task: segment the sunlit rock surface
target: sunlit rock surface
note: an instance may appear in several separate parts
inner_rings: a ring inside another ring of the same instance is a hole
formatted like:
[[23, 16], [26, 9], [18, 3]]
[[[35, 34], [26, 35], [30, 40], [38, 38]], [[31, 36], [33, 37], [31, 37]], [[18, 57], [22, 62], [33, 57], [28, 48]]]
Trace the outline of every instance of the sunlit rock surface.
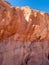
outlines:
[[49, 14], [45, 13], [46, 12], [41, 12], [37, 10], [34, 10], [33, 8], [33, 10], [28, 7], [29, 6], [18, 8], [20, 7], [14, 7], [9, 4], [11, 3], [9, 3], [4, 0], [0, 0], [0, 65], [49, 65]]

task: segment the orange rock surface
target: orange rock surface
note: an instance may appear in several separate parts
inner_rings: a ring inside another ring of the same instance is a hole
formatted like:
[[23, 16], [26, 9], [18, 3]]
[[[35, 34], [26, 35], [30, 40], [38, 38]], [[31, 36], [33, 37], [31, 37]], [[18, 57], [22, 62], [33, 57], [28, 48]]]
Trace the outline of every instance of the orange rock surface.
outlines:
[[49, 41], [49, 14], [47, 14], [47, 13], [34, 10], [30, 9], [28, 6], [19, 8], [20, 7], [14, 7], [10, 5], [10, 4], [5, 1], [5, 2], [0, 1], [0, 40], [3, 40], [9, 38], [13, 40], [17, 40], [28, 41], [41, 40], [45, 39], [43, 40], [48, 39]]
[[28, 7], [29, 6], [18, 8], [20, 7], [14, 7], [4, 0], [0, 0], [0, 65], [49, 65], [49, 14], [45, 13], [46, 12], [41, 12], [33, 9], [33, 10]]

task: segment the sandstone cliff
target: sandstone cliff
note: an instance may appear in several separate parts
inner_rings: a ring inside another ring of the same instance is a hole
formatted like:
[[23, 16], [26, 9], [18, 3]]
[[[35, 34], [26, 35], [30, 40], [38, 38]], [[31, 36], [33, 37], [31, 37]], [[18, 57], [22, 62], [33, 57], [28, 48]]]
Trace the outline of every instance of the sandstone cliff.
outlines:
[[32, 9], [31, 10], [28, 6], [24, 7], [20, 7], [22, 8], [18, 7], [14, 7], [10, 5], [11, 4], [3, 0], [0, 0], [0, 65], [49, 65], [49, 14], [45, 13], [46, 12], [42, 12]]
[[34, 10], [33, 10], [26, 6], [27, 7], [20, 7], [22, 8], [16, 7], [14, 7], [10, 5], [10, 4], [5, 1], [6, 2], [1, 2], [0, 0], [0, 40], [6, 39], [10, 37], [10, 40], [12, 37], [12, 40], [16, 40], [29, 41], [37, 40], [41, 40], [45, 39], [43, 40], [48, 39], [49, 41], [49, 14], [47, 14], [47, 13]]

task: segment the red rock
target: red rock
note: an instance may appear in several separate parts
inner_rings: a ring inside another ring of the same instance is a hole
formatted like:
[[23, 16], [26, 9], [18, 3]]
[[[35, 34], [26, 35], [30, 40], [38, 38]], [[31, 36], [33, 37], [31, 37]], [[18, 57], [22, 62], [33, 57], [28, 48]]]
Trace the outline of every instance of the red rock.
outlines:
[[[1, 20], [0, 25], [0, 40], [6, 39], [12, 36], [12, 39], [15, 40], [28, 41], [40, 40], [44, 39], [49, 39], [48, 36], [49, 38], [49, 36], [48, 32], [49, 34], [48, 30], [49, 28], [48, 24], [49, 26], [48, 20], [49, 14], [46, 13], [33, 10], [32, 10], [28, 7], [24, 7], [20, 8], [9, 6], [11, 5], [6, 2], [2, 2], [4, 3], [0, 2], [1, 3], [0, 8], [1, 6], [0, 13], [0, 22]], [[47, 22], [46, 23], [46, 21], [47, 21]]]
[[15, 7], [11, 6], [8, 2], [1, 0], [0, 3], [0, 65], [49, 65], [49, 14], [45, 13], [46, 12], [42, 12], [35, 10], [33, 10], [28, 7], [24, 7], [18, 8], [20, 7]]

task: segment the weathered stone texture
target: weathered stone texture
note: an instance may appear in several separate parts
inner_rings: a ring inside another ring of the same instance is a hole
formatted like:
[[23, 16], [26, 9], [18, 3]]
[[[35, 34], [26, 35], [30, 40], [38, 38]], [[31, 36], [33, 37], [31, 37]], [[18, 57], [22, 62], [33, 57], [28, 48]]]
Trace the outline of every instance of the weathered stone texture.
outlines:
[[46, 12], [42, 12], [35, 10], [33, 10], [28, 7], [24, 7], [18, 8], [20, 7], [14, 7], [12, 6], [7, 2], [3, 0], [0, 0], [0, 65], [49, 65], [49, 14], [45, 13]]

